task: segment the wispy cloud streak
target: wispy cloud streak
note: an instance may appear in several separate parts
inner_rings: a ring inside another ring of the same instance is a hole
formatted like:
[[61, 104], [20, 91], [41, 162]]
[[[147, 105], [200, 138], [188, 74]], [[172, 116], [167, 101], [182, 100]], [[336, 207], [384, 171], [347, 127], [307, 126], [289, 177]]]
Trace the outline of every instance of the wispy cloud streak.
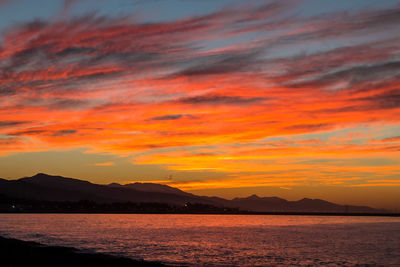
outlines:
[[[2, 153], [58, 149], [64, 147], [89, 147], [95, 152], [135, 155], [136, 163], [161, 165], [172, 170], [211, 170], [233, 174], [265, 173], [266, 177], [276, 172], [261, 162], [273, 158], [278, 161], [286, 157], [294, 160], [278, 170], [292, 172], [292, 177], [306, 177], [329, 176], [327, 169], [319, 169], [312, 165], [298, 166], [297, 162], [305, 158], [318, 159], [320, 155], [340, 158], [346, 156], [344, 152], [366, 158], [385, 153], [393, 157], [399, 153], [398, 135], [380, 137], [381, 142], [368, 141], [378, 137], [353, 139], [354, 143], [345, 144], [334, 140], [290, 140], [286, 143], [278, 140], [265, 142], [270, 138], [292, 137], [317, 134], [322, 137], [333, 132], [362, 126], [395, 127], [400, 124], [400, 33], [392, 26], [400, 24], [400, 7], [363, 10], [350, 13], [340, 12], [306, 17], [296, 14], [297, 1], [274, 1], [262, 4], [252, 2], [225, 7], [208, 14], [154, 23], [141, 22], [134, 16], [109, 17], [92, 14], [70, 18], [66, 15], [75, 1], [66, 1], [60, 19], [46, 21], [38, 20], [13, 25], [3, 32], [0, 47], [0, 139]], [[342, 174], [351, 173], [363, 180], [368, 176], [348, 167]], [[211, 147], [207, 157], [201, 152], [203, 145]], [[390, 170], [385, 170], [387, 177], [391, 175]], [[379, 172], [370, 172], [371, 178]]]

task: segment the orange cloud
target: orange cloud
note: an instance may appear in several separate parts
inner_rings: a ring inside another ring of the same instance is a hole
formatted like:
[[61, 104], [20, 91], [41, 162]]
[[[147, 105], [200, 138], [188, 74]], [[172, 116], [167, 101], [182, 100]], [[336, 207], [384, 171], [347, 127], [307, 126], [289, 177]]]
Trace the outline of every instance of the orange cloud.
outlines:
[[[302, 184], [342, 184], [354, 186], [385, 183], [398, 173], [400, 109], [399, 76], [399, 37], [391, 35], [391, 26], [399, 23], [399, 8], [364, 11], [350, 16], [342, 14], [323, 17], [285, 19], [294, 4], [277, 3], [261, 5], [231, 6], [206, 15], [150, 24], [138, 23], [128, 17], [112, 18], [89, 15], [72, 19], [62, 18], [57, 21], [37, 21], [16, 25], [5, 31], [0, 49], [0, 153], [4, 156], [11, 153], [86, 148], [92, 153], [108, 153], [131, 156], [133, 164], [160, 165], [170, 171], [216, 173], [229, 176], [228, 180], [220, 179], [176, 183], [183, 188], [206, 188], [274, 185], [284, 187]], [[315, 44], [321, 40], [334, 43], [331, 48]], [[384, 166], [367, 165], [374, 159], [385, 162]], [[226, 40], [227, 44], [214, 48], [211, 42]], [[311, 47], [309, 52], [301, 53], [295, 47]], [[243, 43], [233, 42], [233, 37], [245, 39]], [[104, 162], [95, 166], [111, 166], [112, 162]], [[245, 37], [252, 32], [257, 38]]]
[[95, 163], [94, 166], [113, 166], [116, 164], [113, 162], [105, 162], [101, 163]]

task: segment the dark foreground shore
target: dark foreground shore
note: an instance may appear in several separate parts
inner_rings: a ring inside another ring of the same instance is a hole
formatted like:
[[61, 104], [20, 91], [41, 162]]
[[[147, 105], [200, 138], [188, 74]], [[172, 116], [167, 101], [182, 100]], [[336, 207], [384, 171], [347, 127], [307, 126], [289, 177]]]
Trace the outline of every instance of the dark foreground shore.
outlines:
[[23, 241], [15, 239], [0, 237], [0, 265], [6, 267], [44, 266], [47, 267], [66, 266], [81, 267], [97, 266], [95, 267], [118, 266], [124, 267], [131, 266], [166, 266], [156, 262], [148, 262], [98, 253], [88, 253], [82, 252], [74, 248], [66, 247], [46, 246], [35, 242]]

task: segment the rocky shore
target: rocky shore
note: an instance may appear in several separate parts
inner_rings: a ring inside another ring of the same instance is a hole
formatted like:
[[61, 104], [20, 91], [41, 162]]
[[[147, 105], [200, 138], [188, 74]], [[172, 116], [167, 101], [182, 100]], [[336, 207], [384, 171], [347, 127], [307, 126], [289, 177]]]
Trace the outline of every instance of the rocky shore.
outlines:
[[98, 253], [86, 253], [70, 247], [46, 246], [39, 243], [14, 239], [10, 238], [0, 237], [0, 244], [1, 266], [10, 267], [40, 266], [47, 267], [53, 266], [64, 267], [70, 266], [79, 267], [89, 267], [94, 266], [98, 267], [119, 266], [123, 267], [132, 266], [166, 266], [157, 262], [148, 262]]

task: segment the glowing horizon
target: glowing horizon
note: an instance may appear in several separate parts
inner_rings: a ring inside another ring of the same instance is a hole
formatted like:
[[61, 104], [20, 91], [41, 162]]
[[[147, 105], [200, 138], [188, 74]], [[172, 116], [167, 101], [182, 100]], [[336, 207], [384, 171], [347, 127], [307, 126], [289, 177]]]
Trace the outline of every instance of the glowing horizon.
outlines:
[[46, 1], [46, 12], [33, 9], [28, 15], [16, 12], [32, 5], [28, 0], [0, 1], [0, 178], [18, 178], [41, 172], [85, 179], [98, 183], [140, 181], [158, 182], [201, 194], [225, 196], [244, 195], [254, 191], [261, 195], [275, 194], [289, 198], [316, 196], [339, 203], [344, 202], [399, 209], [400, 177], [400, 33], [400, 1], [354, 1], [352, 5], [343, 1], [322, 5], [313, 0], [301, 1], [221, 1], [217, 3], [189, 1], [128, 2], [121, 0], [112, 5], [106, 1], [101, 4], [91, 1]]

